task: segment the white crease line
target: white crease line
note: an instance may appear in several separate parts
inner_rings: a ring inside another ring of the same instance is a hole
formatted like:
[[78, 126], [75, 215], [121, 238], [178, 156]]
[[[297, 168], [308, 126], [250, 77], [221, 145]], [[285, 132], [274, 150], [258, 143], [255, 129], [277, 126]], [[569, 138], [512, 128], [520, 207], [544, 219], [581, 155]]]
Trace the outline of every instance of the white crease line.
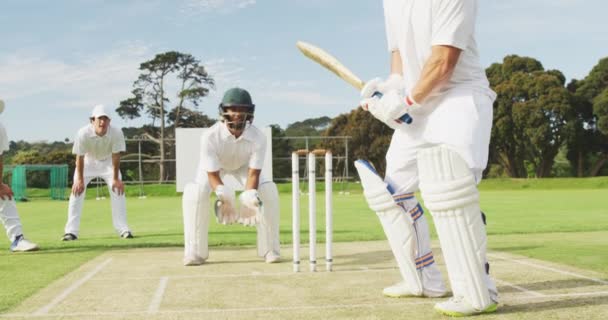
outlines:
[[[214, 274], [181, 275], [173, 275], [168, 277], [171, 279], [186, 279], [209, 278], [226, 278], [257, 277], [280, 277], [287, 276], [291, 277], [296, 276], [304, 276], [308, 275], [315, 276], [326, 274], [360, 273], [385, 272], [385, 271], [398, 270], [396, 267], [378, 268], [361, 267], [358, 269], [336, 270], [329, 272], [324, 271], [310, 272], [306, 271], [302, 272], [282, 272], [266, 273], [257, 271], [253, 271], [249, 273]], [[154, 280], [158, 279], [158, 276], [152, 276], [148, 277], [99, 277], [91, 281], [107, 282], [111, 281], [140, 280]]]
[[148, 308], [148, 313], [150, 314], [154, 314], [158, 312], [164, 293], [166, 289], [169, 278], [167, 277], [161, 277], [159, 283], [158, 287], [152, 300]]
[[540, 297], [545, 297], [546, 295], [539, 292], [533, 291], [514, 284], [508, 282], [503, 280], [495, 279], [497, 283], [511, 287], [528, 294], [533, 296]]
[[[219, 308], [207, 309], [166, 310], [157, 312], [157, 314], [163, 314], [167, 315], [176, 314], [198, 314], [213, 313], [236, 312], [247, 312], [274, 311], [278, 312], [303, 310], [336, 309], [369, 308], [374, 308], [392, 306], [417, 305], [434, 303], [437, 301], [431, 300], [423, 301], [397, 302], [382, 304], [355, 304], [333, 305], [315, 305], [284, 307], [261, 307], [239, 308], [229, 308], [223, 309]], [[95, 312], [53, 313], [42, 316], [53, 317], [70, 317], [105, 316], [128, 315], [144, 315], [149, 313], [140, 311], [127, 311], [123, 312], [117, 311], [111, 312]], [[12, 314], [0, 314], [0, 318], [16, 318], [14, 317], [26, 318], [41, 317], [30, 314], [18, 313]]]
[[[177, 314], [199, 314], [212, 313], [235, 312], [248, 312], [271, 311], [279, 312], [288, 311], [328, 309], [374, 308], [385, 307], [430, 304], [435, 303], [438, 299], [426, 299], [422, 301], [405, 301], [382, 304], [355, 304], [333, 305], [315, 305], [284, 307], [264, 307], [242, 308], [229, 308], [223, 309], [219, 308], [209, 309], [164, 310], [157, 313], [166, 315]], [[549, 300], [552, 298], [569, 298], [585, 296], [601, 296], [608, 295], [608, 291], [602, 291], [598, 292], [587, 292], [563, 294], [558, 294], [530, 297], [531, 296], [521, 297], [511, 297], [500, 302], [500, 304], [508, 303], [521, 300], [528, 301], [531, 299], [538, 300]], [[48, 317], [79, 317], [133, 315], [144, 315], [148, 313], [144, 311], [129, 311], [121, 312], [117, 311], [115, 312], [99, 312], [87, 313], [83, 312], [67, 313], [54, 313], [45, 315]], [[34, 318], [39, 317], [31, 314], [17, 313], [11, 314], [0, 314], [0, 318]]]
[[587, 292], [573, 293], [555, 294], [551, 294], [542, 296], [530, 297], [514, 297], [508, 300], [527, 300], [532, 299], [549, 300], [552, 298], [569, 298], [589, 296], [601, 296], [608, 295], [608, 291], [599, 291], [597, 292]]
[[33, 313], [33, 315], [37, 316], [46, 315], [49, 311], [51, 309], [57, 305], [63, 300], [70, 294], [90, 279], [96, 274], [100, 271], [112, 261], [112, 258], [109, 258], [99, 265], [92, 271], [66, 289], [48, 304]]
[[568, 275], [583, 279], [589, 280], [598, 283], [605, 285], [608, 285], [608, 281], [586, 276], [568, 271], [558, 269], [551, 267], [541, 265], [530, 262], [515, 259], [511, 259], [500, 255], [494, 254], [489, 254], [488, 256], [495, 258], [504, 260], [521, 264], [531, 266], [537, 268], [551, 271], [565, 275]]

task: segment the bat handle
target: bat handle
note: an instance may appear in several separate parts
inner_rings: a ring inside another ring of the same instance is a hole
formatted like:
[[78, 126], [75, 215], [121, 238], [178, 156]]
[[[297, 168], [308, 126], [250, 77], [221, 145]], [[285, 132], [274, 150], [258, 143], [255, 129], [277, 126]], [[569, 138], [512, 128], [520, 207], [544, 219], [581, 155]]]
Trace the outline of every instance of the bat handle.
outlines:
[[[413, 120], [411, 116], [407, 113], [403, 115], [397, 120], [399, 120], [407, 124], [411, 124]], [[372, 97], [378, 98], [378, 99], [382, 98], [383, 94], [380, 92], [377, 91], [372, 94]]]

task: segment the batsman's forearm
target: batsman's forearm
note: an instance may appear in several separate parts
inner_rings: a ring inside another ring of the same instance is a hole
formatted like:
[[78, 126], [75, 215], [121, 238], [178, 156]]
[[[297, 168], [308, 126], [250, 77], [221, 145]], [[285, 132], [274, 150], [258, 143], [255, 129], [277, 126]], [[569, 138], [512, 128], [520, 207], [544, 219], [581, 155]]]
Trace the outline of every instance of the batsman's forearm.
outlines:
[[450, 79], [452, 75], [461, 52], [461, 50], [457, 48], [449, 46], [433, 46], [431, 55], [425, 63], [422, 70], [419, 80], [411, 92], [411, 96], [416, 102], [421, 103], [434, 91], [438, 90], [446, 81]]
[[400, 54], [400, 51], [396, 50], [391, 52], [390, 63], [390, 73], [393, 74], [398, 74], [402, 76], [403, 76], [403, 66]]

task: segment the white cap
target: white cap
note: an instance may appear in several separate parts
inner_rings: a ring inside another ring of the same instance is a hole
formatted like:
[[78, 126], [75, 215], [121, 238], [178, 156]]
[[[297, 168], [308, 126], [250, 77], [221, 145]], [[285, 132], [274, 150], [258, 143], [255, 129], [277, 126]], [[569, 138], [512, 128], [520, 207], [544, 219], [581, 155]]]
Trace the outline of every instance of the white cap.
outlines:
[[93, 109], [92, 113], [91, 114], [91, 118], [94, 119], [98, 118], [102, 116], [106, 116], [106, 117], [110, 118], [109, 113], [106, 111], [105, 106], [100, 104], [101, 105], [96, 105]]
[[0, 113], [1, 115], [4, 110], [5, 106], [5, 104], [4, 102], [1, 98], [0, 100]]

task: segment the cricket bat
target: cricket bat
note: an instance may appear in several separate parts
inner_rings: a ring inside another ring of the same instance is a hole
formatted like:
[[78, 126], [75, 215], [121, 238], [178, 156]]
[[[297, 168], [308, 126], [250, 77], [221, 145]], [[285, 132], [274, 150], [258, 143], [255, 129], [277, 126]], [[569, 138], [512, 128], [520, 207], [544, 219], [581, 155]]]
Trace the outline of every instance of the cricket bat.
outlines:
[[[333, 56], [324, 50], [309, 43], [298, 41], [296, 44], [297, 48], [308, 58], [321, 65], [360, 91], [363, 87], [365, 83], [349, 69]], [[400, 120], [408, 124], [412, 122], [412, 118], [408, 114], [404, 114], [399, 120]], [[382, 93], [377, 92], [372, 95], [381, 99]]]

